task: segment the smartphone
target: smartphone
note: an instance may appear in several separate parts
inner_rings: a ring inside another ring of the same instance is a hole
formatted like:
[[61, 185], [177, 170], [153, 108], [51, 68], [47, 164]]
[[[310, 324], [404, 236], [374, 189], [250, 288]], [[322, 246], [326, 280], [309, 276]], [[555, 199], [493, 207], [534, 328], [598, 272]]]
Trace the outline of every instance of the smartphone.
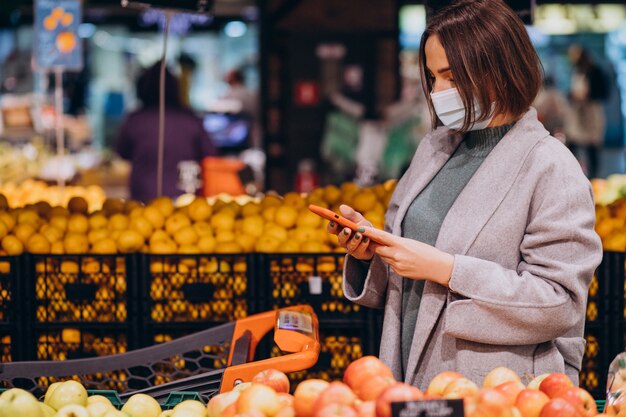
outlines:
[[[350, 229], [355, 233], [359, 227], [357, 224], [334, 212], [325, 208], [311, 204], [308, 207], [310, 211], [330, 221], [332, 221], [342, 226]], [[378, 244], [382, 244], [374, 239], [368, 236], [369, 239]]]

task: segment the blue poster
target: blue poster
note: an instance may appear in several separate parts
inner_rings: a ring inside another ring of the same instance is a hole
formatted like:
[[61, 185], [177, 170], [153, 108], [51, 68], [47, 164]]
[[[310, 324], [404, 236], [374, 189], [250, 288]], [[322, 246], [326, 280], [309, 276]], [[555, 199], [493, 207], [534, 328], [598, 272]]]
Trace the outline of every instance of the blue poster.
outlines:
[[37, 68], [44, 70], [48, 69], [81, 70], [83, 65], [82, 50], [82, 44], [78, 34], [78, 28], [81, 22], [81, 0], [36, 0], [35, 13], [35, 60]]

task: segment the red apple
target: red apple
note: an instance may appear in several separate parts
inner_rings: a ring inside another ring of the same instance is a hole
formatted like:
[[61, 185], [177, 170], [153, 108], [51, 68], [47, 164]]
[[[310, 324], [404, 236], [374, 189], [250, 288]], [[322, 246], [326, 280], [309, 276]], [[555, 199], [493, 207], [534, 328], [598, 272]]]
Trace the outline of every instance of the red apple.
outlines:
[[481, 389], [476, 397], [475, 407], [474, 411], [469, 416], [500, 417], [514, 417], [514, 407], [508, 403], [509, 401], [506, 396], [494, 389]]
[[556, 394], [555, 398], [562, 398], [569, 402], [577, 408], [582, 417], [593, 417], [598, 414], [597, 407], [594, 398], [585, 390], [581, 388], [572, 386], [564, 389]]
[[385, 376], [390, 378], [394, 378], [391, 371], [381, 360], [374, 356], [364, 356], [351, 363], [346, 369], [344, 373], [343, 382], [354, 390], [362, 383], [375, 376]]
[[555, 397], [557, 393], [569, 387], [573, 386], [572, 382], [567, 375], [560, 373], [552, 373], [543, 379], [543, 380], [540, 384], [539, 389], [551, 398]]
[[280, 392], [282, 393], [277, 393], [278, 402], [279, 402], [281, 410], [283, 408], [289, 407], [293, 408], [294, 398], [291, 394]]
[[356, 411], [350, 406], [343, 404], [331, 403], [322, 408], [314, 413], [314, 417], [357, 417]]
[[384, 390], [388, 387], [396, 383], [395, 379], [388, 376], [376, 375], [364, 381], [353, 389], [354, 393], [363, 401], [375, 401]]
[[376, 401], [362, 401], [355, 405], [355, 409], [357, 413], [357, 417], [376, 417]]
[[447, 385], [453, 381], [463, 377], [463, 375], [457, 372], [451, 371], [443, 371], [436, 375], [431, 381], [426, 391], [425, 395], [432, 396], [442, 396], [445, 389]]
[[579, 417], [578, 411], [575, 406], [570, 403], [564, 399], [560, 398], [556, 398], [550, 400], [543, 408], [539, 416], [542, 417]]
[[423, 399], [423, 395], [419, 389], [407, 384], [398, 382], [384, 390], [376, 401], [376, 417], [391, 417], [391, 403], [394, 402], [411, 401]]
[[253, 410], [260, 411], [268, 417], [273, 417], [279, 410], [279, 402], [276, 392], [271, 388], [262, 384], [253, 384], [248, 388], [241, 392], [236, 402], [237, 412], [239, 414], [246, 413]]
[[479, 389], [477, 385], [468, 379], [463, 377], [452, 381], [451, 383], [447, 385], [443, 392], [442, 397], [446, 399], [459, 399], [472, 396], [478, 393]]
[[519, 393], [516, 400], [515, 405], [520, 412], [522, 417], [539, 417], [541, 411], [545, 404], [549, 402], [549, 398], [546, 394], [539, 390], [526, 388]]
[[319, 379], [309, 379], [301, 382], [296, 388], [294, 395], [294, 406], [296, 417], [312, 417], [315, 403], [322, 392], [329, 386], [329, 382]]
[[313, 413], [315, 414], [324, 407], [330, 404], [340, 404], [352, 406], [357, 398], [355, 394], [348, 385], [338, 381], [332, 381], [325, 390], [321, 392], [313, 408]]
[[293, 407], [284, 407], [286, 408], [281, 408], [280, 411], [273, 417], [295, 417], [295, 411]]
[[527, 388], [532, 389], [539, 390], [539, 387], [541, 383], [546, 377], [550, 375], [549, 373], [545, 373], [539, 375], [535, 377], [528, 383]]
[[263, 384], [268, 386], [274, 389], [278, 393], [288, 393], [290, 388], [290, 383], [288, 378], [286, 374], [278, 370], [269, 368], [258, 373], [252, 378], [251, 382]]
[[237, 415], [237, 404], [235, 400], [234, 402], [227, 406], [223, 409], [218, 417], [233, 417]]
[[505, 367], [497, 367], [490, 371], [485, 378], [483, 382], [483, 388], [494, 388], [499, 385], [505, 382], [512, 381], [521, 382], [520, 378], [515, 371]]
[[517, 397], [520, 392], [526, 388], [521, 382], [513, 381], [507, 381], [495, 387], [495, 390], [504, 395], [506, 398], [509, 405], [512, 406], [515, 404]]

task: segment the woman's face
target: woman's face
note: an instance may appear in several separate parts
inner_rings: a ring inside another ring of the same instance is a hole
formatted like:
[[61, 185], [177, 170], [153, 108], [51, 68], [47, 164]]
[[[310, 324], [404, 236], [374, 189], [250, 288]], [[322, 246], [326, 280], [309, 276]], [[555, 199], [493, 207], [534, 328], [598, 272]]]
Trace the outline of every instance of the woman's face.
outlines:
[[431, 93], [435, 93], [456, 87], [452, 73], [450, 69], [447, 57], [444, 49], [439, 40], [438, 35], [430, 35], [426, 41], [425, 47], [426, 69], [426, 73], [430, 80], [432, 87]]

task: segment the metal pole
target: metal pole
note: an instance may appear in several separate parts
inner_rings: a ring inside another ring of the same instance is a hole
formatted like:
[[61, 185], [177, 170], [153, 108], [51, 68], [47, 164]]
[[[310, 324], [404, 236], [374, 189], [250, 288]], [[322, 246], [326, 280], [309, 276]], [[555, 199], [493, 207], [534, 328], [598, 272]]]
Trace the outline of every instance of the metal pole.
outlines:
[[63, 177], [61, 168], [62, 164], [62, 159], [65, 153], [64, 144], [63, 99], [63, 87], [62, 83], [63, 73], [63, 68], [55, 68], [55, 113], [56, 135], [56, 150], [59, 167], [57, 171], [57, 182], [60, 189], [61, 197], [60, 201], [64, 201], [65, 181]]
[[157, 179], [157, 195], [158, 197], [162, 196], [163, 190], [163, 169], [164, 147], [165, 102], [165, 75], [166, 65], [167, 45], [172, 12], [166, 10], [165, 15], [165, 23], [163, 43], [163, 50], [160, 71], [159, 123], [158, 146]]

